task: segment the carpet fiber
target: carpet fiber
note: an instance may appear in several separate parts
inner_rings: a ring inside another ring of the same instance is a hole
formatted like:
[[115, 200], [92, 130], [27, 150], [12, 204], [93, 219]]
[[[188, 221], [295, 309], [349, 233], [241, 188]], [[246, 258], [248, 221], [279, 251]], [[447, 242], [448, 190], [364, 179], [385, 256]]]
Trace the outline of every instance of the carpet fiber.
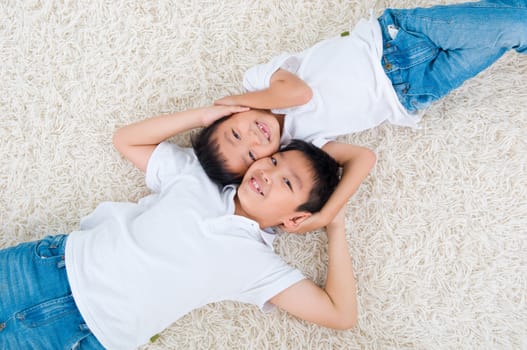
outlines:
[[[358, 327], [351, 331], [335, 331], [309, 324], [279, 311], [264, 314], [254, 306], [231, 302], [216, 303], [194, 311], [176, 322], [146, 349], [527, 349], [527, 57], [510, 52], [489, 69], [428, 109], [418, 130], [386, 125], [340, 139], [374, 149], [379, 159], [373, 171], [349, 203], [347, 213], [347, 235], [357, 277], [359, 313]], [[284, 51], [294, 52], [346, 30], [369, 12], [371, 1], [261, 0], [94, 1], [6, 0], [0, 6], [0, 247], [78, 228], [79, 218], [91, 212], [101, 200], [135, 201], [147, 193], [141, 173], [123, 160], [111, 145], [112, 134], [117, 127], [155, 115], [209, 104], [223, 95], [240, 92], [243, 71]], [[325, 235], [322, 230], [301, 236], [281, 234], [275, 248], [284, 258], [320, 284], [324, 282], [327, 260]], [[434, 1], [377, 1], [376, 15], [385, 7], [428, 6]], [[189, 145], [189, 133], [173, 139], [180, 144]]]

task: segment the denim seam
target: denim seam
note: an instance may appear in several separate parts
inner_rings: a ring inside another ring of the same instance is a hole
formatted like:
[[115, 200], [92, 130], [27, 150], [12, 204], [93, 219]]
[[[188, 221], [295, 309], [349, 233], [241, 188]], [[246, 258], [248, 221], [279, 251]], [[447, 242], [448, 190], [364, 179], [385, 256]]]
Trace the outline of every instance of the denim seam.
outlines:
[[[69, 300], [70, 300], [74, 303], [72, 296], [68, 294], [68, 296], [50, 300], [31, 307], [27, 309], [18, 312], [14, 315], [16, 319], [30, 328], [34, 328], [50, 323], [67, 315], [78, 311], [74, 308], [60, 309], [54, 310], [53, 314], [49, 316], [50, 312], [46, 310], [54, 305], [61, 304]], [[33, 314], [40, 314], [44, 317], [41, 317], [36, 321], [32, 319]], [[43, 310], [43, 312], [38, 313], [37, 310]]]

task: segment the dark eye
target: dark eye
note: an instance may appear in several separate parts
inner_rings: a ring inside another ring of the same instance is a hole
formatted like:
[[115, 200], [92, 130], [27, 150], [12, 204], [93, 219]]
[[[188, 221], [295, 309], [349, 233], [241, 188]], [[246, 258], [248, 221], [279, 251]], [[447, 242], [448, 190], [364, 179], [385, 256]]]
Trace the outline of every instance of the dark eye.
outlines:
[[234, 137], [238, 140], [240, 140], [240, 137], [238, 133], [233, 129], [232, 128], [232, 133]]
[[256, 158], [252, 152], [253, 151], [249, 151], [249, 158], [253, 161], [257, 160], [256, 159]]
[[284, 177], [284, 181], [286, 184], [290, 189], [291, 191], [292, 189], [292, 185], [289, 179], [285, 178]]
[[271, 157], [271, 161], [274, 166], [278, 165], [277, 164], [277, 160], [273, 157]]

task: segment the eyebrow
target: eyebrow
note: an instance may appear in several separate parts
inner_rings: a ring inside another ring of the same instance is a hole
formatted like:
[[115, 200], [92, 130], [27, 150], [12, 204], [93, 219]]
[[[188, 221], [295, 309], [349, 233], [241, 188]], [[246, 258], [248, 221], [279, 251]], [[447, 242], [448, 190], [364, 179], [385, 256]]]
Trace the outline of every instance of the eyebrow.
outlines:
[[[295, 182], [299, 190], [302, 190], [303, 185], [301, 180], [299, 176], [298, 176], [296, 172], [292, 171], [290, 171], [290, 173], [293, 178], [293, 182]], [[283, 158], [282, 153], [278, 153], [278, 156], [282, 159], [279, 161], [285, 161]]]

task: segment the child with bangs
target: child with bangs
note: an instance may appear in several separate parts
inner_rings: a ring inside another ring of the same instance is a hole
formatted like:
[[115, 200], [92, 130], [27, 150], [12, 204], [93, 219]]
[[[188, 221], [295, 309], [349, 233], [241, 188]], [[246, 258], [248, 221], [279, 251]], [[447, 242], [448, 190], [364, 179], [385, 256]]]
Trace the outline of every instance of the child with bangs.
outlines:
[[253, 110], [211, 123], [194, 142], [194, 148], [205, 170], [213, 180], [222, 185], [239, 181], [240, 177], [251, 163], [276, 151], [280, 144], [285, 144], [293, 138], [306, 140], [328, 152], [343, 168], [342, 178], [336, 191], [321, 211], [302, 223], [297, 231], [304, 232], [326, 225], [346, 203], [362, 182], [359, 170], [372, 156], [369, 150], [358, 146], [334, 142], [338, 136], [372, 128], [384, 122], [411, 127], [416, 126], [425, 108], [482, 71], [511, 49], [522, 54], [527, 54], [527, 0], [486, 0], [477, 2], [409, 9], [386, 9], [379, 18], [359, 21], [352, 31], [323, 41], [298, 54], [283, 54], [266, 63], [253, 67], [245, 73], [243, 83], [247, 93], [220, 98], [215, 104], [246, 106]]
[[[293, 141], [279, 152], [252, 162], [238, 188], [233, 185], [220, 188], [205, 174], [192, 149], [179, 147], [164, 140], [177, 134], [191, 119], [205, 122], [247, 110], [241, 107], [213, 106], [152, 118], [126, 126], [116, 131], [113, 141], [116, 148], [139, 169], [145, 172], [145, 182], [152, 193], [135, 203], [104, 202], [81, 221], [79, 231], [52, 236], [0, 250], [0, 349], [132, 349], [144, 344], [152, 337], [189, 312], [210, 303], [228, 300], [253, 304], [265, 311], [278, 307], [304, 320], [337, 329], [353, 328], [357, 319], [356, 289], [352, 264], [347, 245], [343, 211], [326, 228], [328, 239], [328, 275], [324, 287], [319, 287], [273, 252], [274, 233], [265, 228], [281, 225], [290, 232], [322, 207], [338, 183], [338, 164], [322, 150], [304, 141]], [[362, 171], [366, 177], [372, 164]]]

